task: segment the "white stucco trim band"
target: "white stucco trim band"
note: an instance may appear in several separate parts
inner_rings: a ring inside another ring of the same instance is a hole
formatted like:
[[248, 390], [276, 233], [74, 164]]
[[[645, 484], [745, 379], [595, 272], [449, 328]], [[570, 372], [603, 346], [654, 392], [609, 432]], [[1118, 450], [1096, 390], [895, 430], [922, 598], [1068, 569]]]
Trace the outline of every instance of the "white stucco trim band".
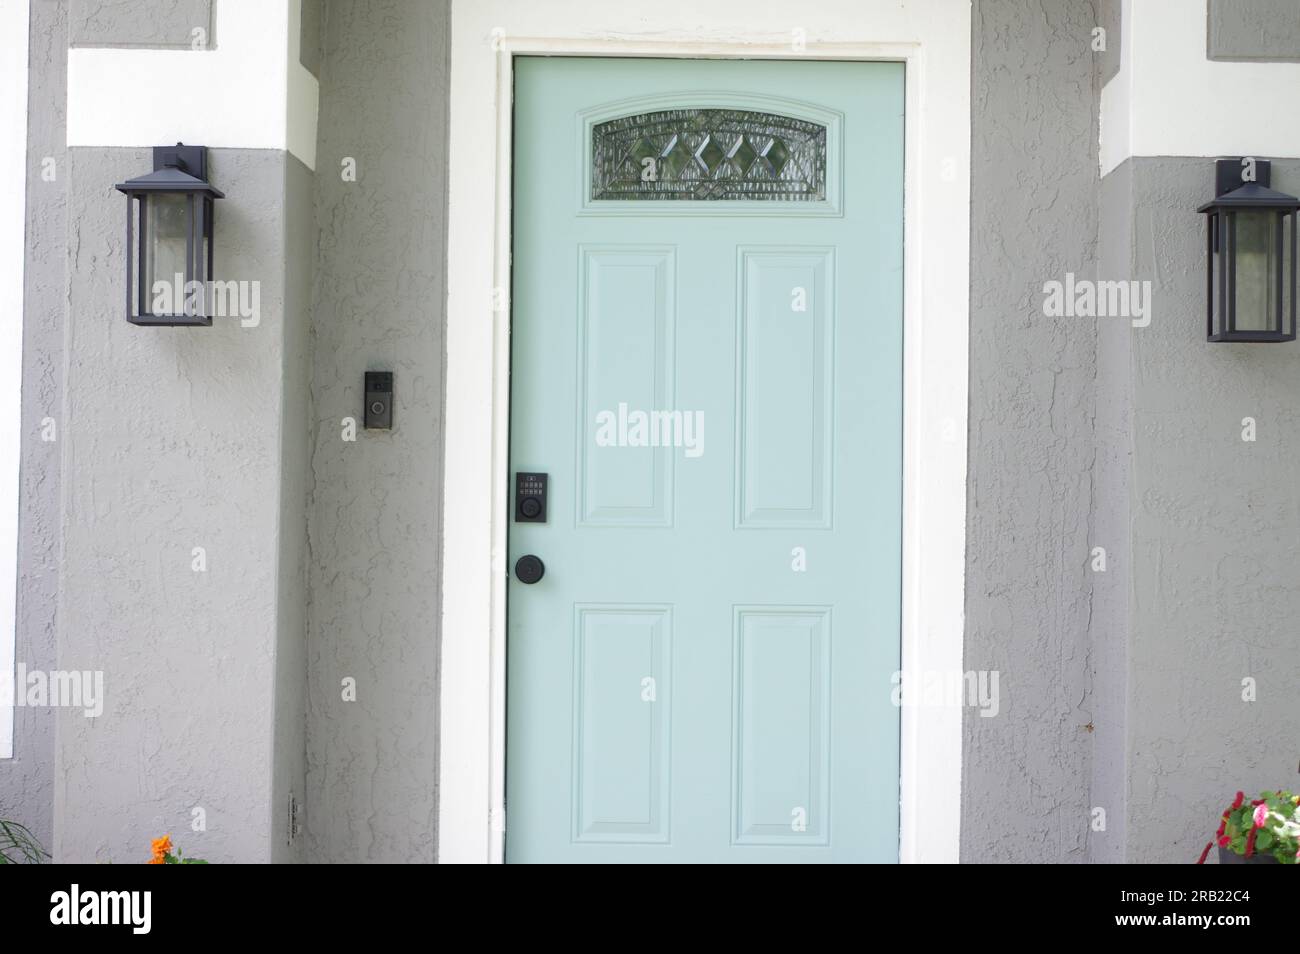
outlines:
[[19, 494], [19, 473], [22, 441], [21, 418], [26, 210], [29, 4], [21, 2], [0, 4], [0, 141], [10, 145], [0, 151], [0, 181], [12, 184], [0, 191], [0, 288], [8, 289], [9, 305], [0, 316], [0, 458], [0, 760], [13, 756], [13, 724], [12, 692], [15, 666], [16, 602]]
[[[493, 312], [493, 288], [509, 288], [511, 176], [511, 95], [514, 55], [759, 57], [902, 61], [906, 65], [903, 651], [904, 675], [961, 672], [964, 593], [969, 286], [970, 76], [970, 0], [904, 0], [886, 5], [843, 0], [807, 0], [793, 22], [789, 13], [739, 0], [661, 0], [650, 32], [638, 7], [590, 0], [551, 4], [504, 0], [453, 4], [451, 48], [445, 480], [440, 689], [439, 860], [447, 863], [503, 861], [505, 733], [505, 641], [509, 314]], [[918, 862], [954, 862], [958, 859], [962, 709], [903, 707], [900, 859]]]
[[1099, 166], [1103, 176], [1133, 156], [1221, 156], [1300, 157], [1300, 123], [1294, 122], [1294, 92], [1300, 89], [1300, 62], [1210, 61], [1207, 52], [1207, 0], [1122, 0], [1120, 71], [1101, 89]]
[[288, 150], [311, 169], [315, 169], [319, 82], [299, 61], [301, 0], [221, 0], [213, 7], [219, 44], [208, 50], [117, 48], [73, 48], [68, 51], [67, 146], [148, 147], [181, 141], [211, 147]]

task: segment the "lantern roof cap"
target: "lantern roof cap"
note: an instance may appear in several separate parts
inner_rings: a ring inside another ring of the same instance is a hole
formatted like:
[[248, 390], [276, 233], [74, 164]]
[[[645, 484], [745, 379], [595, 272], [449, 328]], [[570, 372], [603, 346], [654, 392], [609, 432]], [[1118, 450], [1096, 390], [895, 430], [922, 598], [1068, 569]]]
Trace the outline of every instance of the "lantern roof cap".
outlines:
[[1229, 209], [1268, 209], [1291, 210], [1300, 209], [1300, 198], [1252, 182], [1220, 195], [1198, 208], [1197, 212], [1204, 213], [1222, 208]]
[[168, 166], [147, 174], [116, 184], [115, 189], [127, 194], [177, 193], [182, 194], [202, 193], [215, 198], [223, 198], [225, 194], [205, 180], [191, 175], [174, 166]]

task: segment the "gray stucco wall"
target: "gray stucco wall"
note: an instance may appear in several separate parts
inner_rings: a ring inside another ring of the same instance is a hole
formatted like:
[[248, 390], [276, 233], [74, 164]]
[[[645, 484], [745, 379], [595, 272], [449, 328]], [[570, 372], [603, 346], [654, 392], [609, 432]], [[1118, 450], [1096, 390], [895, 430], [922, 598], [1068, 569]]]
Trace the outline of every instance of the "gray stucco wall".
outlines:
[[1216, 60], [1300, 60], [1300, 5], [1293, 0], [1208, 0], [1207, 46], [1209, 58]]
[[1120, 65], [1122, 38], [1122, 0], [1096, 0], [1097, 17], [1097, 25], [1105, 30], [1105, 49], [1097, 53], [1097, 61], [1099, 76], [1099, 86], [1103, 86], [1118, 73]]
[[300, 44], [299, 49], [299, 63], [315, 76], [320, 77], [320, 64], [323, 53], [323, 33], [325, 18], [326, 0], [301, 0], [301, 17], [299, 25]]
[[[61, 469], [63, 474], [58, 666], [104, 672], [106, 699], [102, 716], [88, 720], [78, 710], [58, 710], [55, 769], [55, 857], [61, 861], [137, 861], [147, 856], [148, 836], [171, 832], [186, 851], [217, 861], [265, 861], [271, 858], [272, 733], [276, 678], [283, 387], [285, 364], [285, 155], [279, 151], [211, 150], [209, 175], [228, 192], [215, 218], [218, 269], [226, 279], [261, 281], [261, 322], [254, 328], [226, 318], [205, 329], [143, 329], [128, 324], [123, 314], [124, 201], [111, 185], [150, 167], [149, 149], [78, 148], [70, 151], [68, 217], [77, 227], [68, 247], [68, 331]], [[206, 832], [190, 831], [195, 807], [206, 811]], [[193, 547], [206, 549], [207, 572], [193, 570]]]
[[[57, 436], [62, 433], [63, 336], [66, 312], [67, 172], [65, 136], [67, 0], [31, 4], [29, 37], [28, 152], [26, 230], [17, 602], [16, 607], [16, 662], [43, 673], [56, 668], [56, 607], [59, 587], [58, 522], [60, 487], [59, 442], [41, 440], [42, 420], [53, 418]], [[14, 710], [14, 759], [0, 761], [0, 816], [28, 825], [47, 851], [53, 842], [54, 711], [47, 708], [19, 707]], [[54, 160], [54, 180], [44, 178], [46, 157]]]
[[[316, 214], [319, 239], [313, 307], [314, 490], [310, 518], [308, 793], [308, 858], [321, 862], [432, 861], [436, 856], [437, 705], [442, 436], [442, 397], [449, 4], [422, 0], [329, 0], [321, 81]], [[390, 432], [361, 430], [363, 372], [369, 369], [395, 371], [395, 428]], [[342, 701], [341, 680], [356, 679], [356, 702]], [[356, 442], [342, 440], [342, 420], [357, 420]], [[356, 162], [356, 181], [344, 181], [342, 162], [350, 156]]]
[[[64, 163], [62, 146], [67, 0], [33, 4], [31, 150], [58, 159], [58, 178], [29, 188], [28, 314], [25, 322], [23, 492], [19, 658], [30, 667], [103, 669], [108, 699], [100, 719], [32, 707], [18, 710], [18, 757], [0, 766], [0, 808], [28, 823], [61, 860], [135, 860], [147, 852], [147, 837], [169, 830], [188, 851], [219, 861], [302, 860], [311, 825], [315, 860], [432, 860], [435, 856], [438, 568], [448, 9], [446, 3], [335, 4], [322, 118], [323, 177], [280, 152], [213, 150], [212, 178], [228, 190], [217, 217], [218, 276], [262, 281], [262, 326], [196, 330], [134, 329], [121, 317], [122, 201], [110, 184], [148, 168], [148, 150], [80, 149]], [[78, 42], [158, 47], [178, 38], [145, 30], [141, 4], [78, 4]], [[397, 429], [341, 441], [341, 418], [360, 417], [361, 372], [372, 367], [397, 370]], [[311, 68], [324, 69], [314, 43], [330, 16], [324, 4], [304, 0], [303, 59]], [[307, 675], [325, 687], [313, 699], [313, 791], [307, 782]], [[62, 357], [66, 313], [97, 316], [67, 329], [71, 357], [65, 394]], [[342, 703], [338, 683], [344, 675], [358, 679], [358, 703]], [[36, 439], [47, 415], [59, 420], [59, 442]], [[192, 546], [206, 547], [208, 572], [190, 570]], [[358, 160], [357, 182], [340, 178], [342, 156]], [[288, 832], [290, 797], [299, 804], [299, 838]], [[172, 4], [158, 29], [190, 19]], [[190, 830], [195, 807], [206, 810], [207, 832]], [[315, 285], [312, 270], [318, 259], [331, 270]], [[313, 411], [313, 383], [328, 410]], [[428, 173], [412, 185], [412, 163]]]
[[[1194, 210], [1213, 192], [1213, 159], [1141, 158], [1132, 159], [1132, 246], [1135, 273], [1154, 280], [1157, 310], [1149, 327], [1131, 334], [1132, 426], [1131, 510], [1132, 564], [1128, 690], [1129, 771], [1127, 861], [1140, 863], [1193, 861], [1212, 833], [1219, 812], [1236, 790], [1256, 791], [1295, 784], [1300, 666], [1294, 622], [1300, 615], [1300, 575], [1295, 556], [1300, 533], [1300, 493], [1296, 485], [1296, 449], [1300, 444], [1300, 349], [1295, 345], [1208, 344], [1205, 340], [1204, 221]], [[1300, 158], [1273, 162], [1273, 187], [1293, 194], [1300, 192]], [[1257, 702], [1243, 702], [1243, 678], [1257, 681]], [[1256, 419], [1257, 441], [1242, 441], [1245, 417]]]
[[[311, 417], [310, 398], [310, 325], [315, 236], [313, 207], [314, 173], [291, 155], [285, 163], [284, 202], [284, 237], [285, 289], [283, 347], [278, 541], [277, 628], [272, 810], [273, 862], [301, 861], [306, 776], [307, 515], [310, 492]], [[290, 798], [297, 807], [296, 831], [290, 832]]]
[[[1128, 781], [1127, 726], [1129, 612], [1133, 579], [1130, 532], [1130, 475], [1132, 456], [1131, 320], [1107, 319], [1097, 321], [1097, 378], [1095, 386], [1095, 481], [1092, 546], [1103, 551], [1088, 561], [1093, 580], [1089, 685], [1093, 730], [1093, 750], [1090, 812], [1101, 812], [1089, 820], [1088, 861], [1122, 863], [1125, 850]], [[1115, 281], [1148, 280], [1152, 276], [1140, 272], [1134, 259], [1132, 166], [1125, 162], [1101, 181], [1098, 278]], [[1105, 569], [1092, 569], [1103, 555]]]
[[69, 39], [72, 46], [92, 46], [162, 48], [191, 48], [195, 39], [193, 31], [197, 28], [207, 32], [207, 47], [214, 47], [213, 0], [151, 0], [147, 4], [136, 0], [70, 0]]
[[964, 720], [961, 860], [965, 861], [1057, 862], [1084, 861], [1092, 741], [1088, 732], [1088, 619], [1091, 582], [1088, 564], [1093, 466], [1093, 382], [1096, 367], [1095, 326], [1088, 320], [1043, 317], [1043, 282], [1094, 275], [1098, 220], [1095, 89], [1095, 56], [1089, 44], [1097, 19], [1092, 4], [1068, 0], [977, 0], [973, 8], [972, 254], [971, 269], [969, 447], [965, 669], [1000, 671], [1001, 713], [989, 719], [968, 708]]

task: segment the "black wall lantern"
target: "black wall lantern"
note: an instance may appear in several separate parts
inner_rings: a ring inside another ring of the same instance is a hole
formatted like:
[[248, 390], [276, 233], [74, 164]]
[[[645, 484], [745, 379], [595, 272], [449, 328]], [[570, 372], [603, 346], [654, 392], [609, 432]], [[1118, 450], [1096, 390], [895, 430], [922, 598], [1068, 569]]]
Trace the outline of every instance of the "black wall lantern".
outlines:
[[1197, 209], [1207, 215], [1207, 339], [1212, 342], [1275, 342], [1296, 340], [1297, 296], [1297, 222], [1300, 199], [1271, 189], [1271, 165], [1267, 159], [1219, 159], [1216, 163], [1216, 198]]
[[117, 189], [127, 195], [127, 319], [134, 324], [160, 326], [210, 326], [212, 322], [209, 291], [213, 268], [213, 201], [225, 195], [206, 181], [207, 147], [178, 144], [168, 147], [156, 147], [153, 151], [154, 172], [116, 185]]

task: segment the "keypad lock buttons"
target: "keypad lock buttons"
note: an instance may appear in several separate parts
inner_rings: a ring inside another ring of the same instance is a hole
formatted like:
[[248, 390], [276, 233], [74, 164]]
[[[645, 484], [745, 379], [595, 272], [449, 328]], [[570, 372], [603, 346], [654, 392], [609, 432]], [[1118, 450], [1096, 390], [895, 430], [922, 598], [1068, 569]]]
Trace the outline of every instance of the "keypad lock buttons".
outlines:
[[547, 519], [547, 503], [548, 475], [544, 473], [526, 472], [518, 472], [516, 476], [515, 493], [515, 522], [545, 523]]

